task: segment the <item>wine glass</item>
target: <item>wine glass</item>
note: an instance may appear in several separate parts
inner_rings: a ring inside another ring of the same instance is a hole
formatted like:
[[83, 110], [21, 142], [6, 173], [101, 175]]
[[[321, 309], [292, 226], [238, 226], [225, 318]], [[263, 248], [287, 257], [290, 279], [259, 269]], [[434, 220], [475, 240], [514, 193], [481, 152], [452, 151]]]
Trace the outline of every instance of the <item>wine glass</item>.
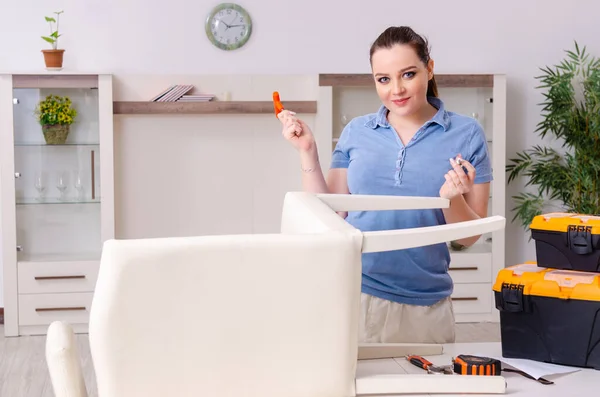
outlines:
[[83, 201], [83, 184], [81, 175], [78, 171], [75, 176], [74, 186], [77, 191], [77, 200], [79, 201]]
[[65, 175], [61, 173], [58, 177], [57, 184], [56, 186], [60, 193], [59, 201], [65, 201], [65, 194], [67, 187], [66, 179]]
[[36, 172], [34, 186], [38, 193], [38, 197], [36, 198], [39, 202], [40, 201], [44, 199], [46, 189], [43, 176], [41, 172], [38, 172], [37, 174]]

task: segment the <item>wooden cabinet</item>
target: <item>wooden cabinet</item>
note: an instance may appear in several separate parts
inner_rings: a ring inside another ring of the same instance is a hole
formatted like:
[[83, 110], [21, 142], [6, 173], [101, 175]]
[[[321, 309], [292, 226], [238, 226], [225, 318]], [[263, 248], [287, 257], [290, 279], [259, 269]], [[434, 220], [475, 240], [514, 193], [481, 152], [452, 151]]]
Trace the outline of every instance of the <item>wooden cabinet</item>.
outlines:
[[77, 331], [85, 332], [101, 254], [103, 242], [114, 237], [113, 113], [112, 75], [47, 73], [43, 74], [0, 74], [0, 168], [3, 283], [6, 336], [45, 334], [48, 324], [55, 320], [70, 321]]

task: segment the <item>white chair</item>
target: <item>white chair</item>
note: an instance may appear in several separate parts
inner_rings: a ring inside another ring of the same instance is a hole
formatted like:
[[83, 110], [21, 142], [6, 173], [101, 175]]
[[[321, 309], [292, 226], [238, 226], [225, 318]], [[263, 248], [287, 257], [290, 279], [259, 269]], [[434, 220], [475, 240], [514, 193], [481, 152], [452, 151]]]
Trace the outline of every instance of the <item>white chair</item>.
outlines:
[[[506, 384], [501, 376], [399, 375], [356, 379], [357, 359], [399, 356], [409, 353], [423, 355], [441, 353], [441, 346], [392, 344], [358, 345], [358, 326], [360, 307], [361, 253], [408, 248], [486, 233], [504, 228], [505, 218], [496, 216], [470, 222], [423, 228], [363, 233], [350, 225], [335, 211], [448, 207], [448, 200], [437, 198], [340, 195], [318, 195], [292, 191], [285, 196], [280, 233], [107, 241], [104, 246], [99, 274], [90, 315], [89, 338], [99, 397], [187, 397], [191, 396], [298, 397], [346, 397], [364, 394], [441, 393], [504, 393]], [[73, 332], [68, 324], [55, 322], [48, 329], [46, 357], [56, 397], [87, 397]]]

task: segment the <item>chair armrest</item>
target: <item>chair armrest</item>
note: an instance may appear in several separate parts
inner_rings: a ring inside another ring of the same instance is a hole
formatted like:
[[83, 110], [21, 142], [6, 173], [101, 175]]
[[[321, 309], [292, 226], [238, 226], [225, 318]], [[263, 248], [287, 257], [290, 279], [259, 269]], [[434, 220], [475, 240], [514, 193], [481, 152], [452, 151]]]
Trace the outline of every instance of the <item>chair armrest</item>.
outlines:
[[504, 217], [500, 216], [492, 216], [473, 220], [441, 225], [402, 229], [377, 231], [371, 231], [363, 232], [364, 239], [362, 253], [398, 250], [417, 247], [446, 242], [472, 236], [479, 235], [504, 229], [506, 221]]
[[450, 200], [439, 197], [405, 196], [376, 195], [354, 194], [316, 194], [316, 197], [325, 203], [334, 211], [372, 211], [395, 210], [430, 209], [449, 208], [450, 204]]
[[65, 322], [56, 321], [51, 323], [48, 329], [46, 341], [46, 359], [50, 377], [55, 397], [86, 397], [88, 396], [84, 381], [76, 337], [71, 326]]

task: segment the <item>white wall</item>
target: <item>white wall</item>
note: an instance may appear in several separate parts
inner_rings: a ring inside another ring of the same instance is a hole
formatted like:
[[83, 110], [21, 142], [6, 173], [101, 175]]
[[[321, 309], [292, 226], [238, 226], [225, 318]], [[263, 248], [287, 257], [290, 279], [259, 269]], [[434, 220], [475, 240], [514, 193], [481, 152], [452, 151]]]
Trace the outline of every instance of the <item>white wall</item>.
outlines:
[[[299, 162], [297, 152], [282, 138], [280, 124], [273, 113], [248, 115], [118, 115], [114, 116], [116, 183], [116, 225], [118, 238], [130, 238], [193, 235], [278, 232], [280, 227], [280, 218], [285, 192], [292, 190], [301, 190]], [[317, 100], [318, 83], [316, 75], [275, 76], [271, 77], [236, 75], [230, 78], [219, 75], [188, 76], [120, 75], [115, 80], [114, 97], [118, 100], [134, 101], [147, 100], [172, 81], [190, 83], [206, 92], [219, 93], [227, 90], [235, 100], [264, 100], [271, 97], [274, 90], [280, 90], [288, 100]], [[307, 123], [315, 129], [315, 114], [303, 115]], [[332, 146], [328, 140], [318, 148], [326, 150]]]
[[[213, 48], [204, 35], [204, 21], [207, 11], [218, 2], [175, 0], [165, 2], [154, 0], [116, 0], [60, 1], [24, 0], [20, 2], [6, 0], [2, 7], [4, 18], [0, 31], [3, 41], [3, 54], [0, 58], [0, 69], [9, 71], [36, 70], [42, 66], [41, 48], [46, 48], [39, 36], [48, 32], [43, 17], [63, 8], [61, 47], [67, 48], [65, 64], [66, 69], [110, 72], [120, 76], [138, 74], [272, 74], [367, 73], [369, 43], [388, 25], [408, 24], [429, 37], [438, 73], [506, 73], [508, 77], [507, 157], [539, 141], [534, 132], [540, 112], [541, 93], [535, 89], [539, 67], [558, 62], [575, 39], [595, 54], [600, 55], [600, 26], [597, 22], [600, 11], [600, 3], [594, 0], [573, 0], [568, 3], [536, 0], [483, 2], [475, 0], [435, 0], [428, 3], [375, 0], [353, 7], [348, 2], [305, 0], [301, 8], [298, 1], [240, 1], [250, 12], [255, 24], [253, 35], [246, 48], [228, 53]], [[118, 142], [126, 146], [116, 149], [122, 167], [151, 139], [157, 139], [166, 151], [186, 147], [190, 156], [206, 147], [191, 129], [175, 137], [154, 133], [145, 135], [141, 132], [151, 121], [127, 119], [117, 124], [117, 128], [133, 128], [132, 132], [119, 137]], [[534, 259], [534, 248], [517, 224], [508, 224], [507, 229], [507, 264]], [[152, 191], [134, 192], [131, 184], [117, 178], [121, 215], [137, 203], [128, 201], [128, 194], [151, 197]], [[215, 150], [239, 138], [228, 134], [212, 134], [210, 139]], [[221, 184], [232, 192], [236, 180], [213, 179], [206, 187], [208, 192]], [[166, 171], [154, 180], [159, 189], [174, 189]], [[266, 168], [247, 164], [241, 172], [256, 181], [256, 173]], [[162, 211], [186, 211], [170, 206], [169, 195], [163, 194]], [[173, 128], [190, 128], [189, 117], [173, 120]], [[135, 235], [143, 231], [127, 229], [121, 222], [120, 235]], [[198, 176], [211, 172], [209, 163], [197, 169]], [[511, 197], [521, 186], [510, 186], [506, 192]], [[278, 131], [278, 126], [269, 119], [268, 131]], [[145, 215], [153, 218], [156, 207], [149, 206]], [[170, 190], [173, 200], [180, 203], [177, 190]], [[238, 135], [254, 145], [259, 144], [249, 136]], [[281, 148], [271, 140], [271, 151]], [[507, 212], [514, 206], [510, 198], [507, 203]], [[117, 171], [125, 176], [130, 170], [123, 168]], [[253, 211], [250, 205], [239, 212]], [[235, 175], [235, 170], [229, 169], [227, 176]], [[284, 162], [294, 155], [287, 152]], [[299, 178], [295, 171], [288, 178]], [[184, 233], [195, 230], [186, 226]], [[234, 212], [222, 216], [239, 216]], [[260, 123], [250, 127], [254, 132]], [[183, 200], [186, 206], [195, 203]], [[184, 183], [191, 177], [183, 175]]]

